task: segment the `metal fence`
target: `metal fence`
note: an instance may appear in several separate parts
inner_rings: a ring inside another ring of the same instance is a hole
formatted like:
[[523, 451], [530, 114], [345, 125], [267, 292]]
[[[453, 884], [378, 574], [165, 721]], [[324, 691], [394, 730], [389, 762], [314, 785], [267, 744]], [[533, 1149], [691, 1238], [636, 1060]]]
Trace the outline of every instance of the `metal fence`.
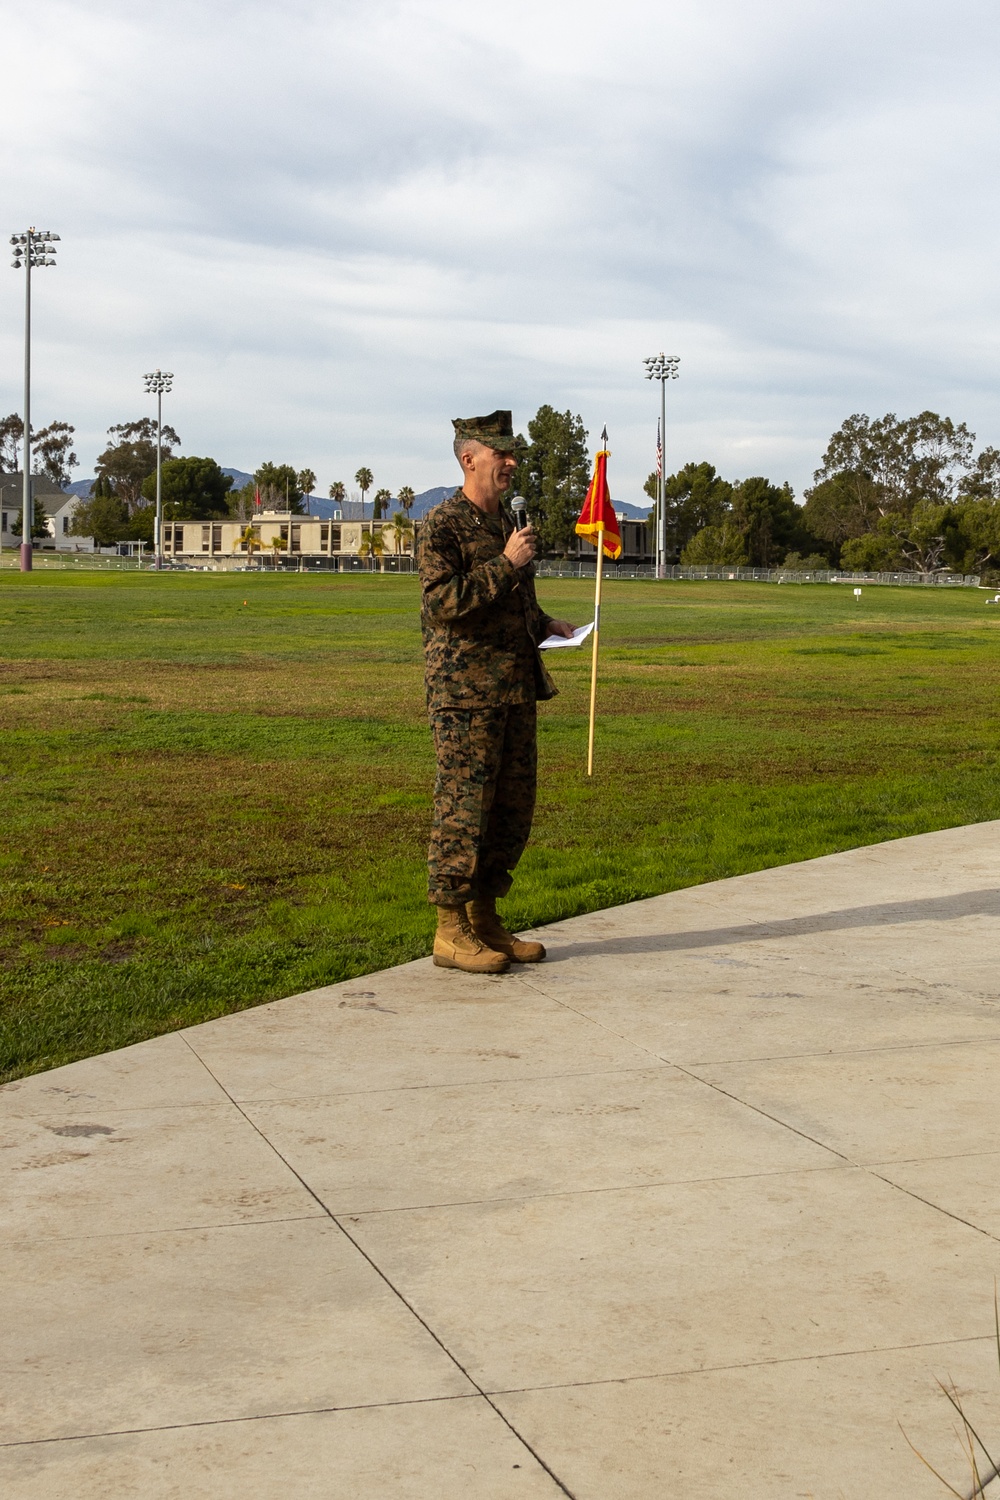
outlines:
[[[717, 568], [674, 566], [666, 568], [664, 577], [669, 580], [760, 582], [792, 584], [818, 583], [851, 585], [979, 587], [981, 576], [952, 573], [884, 572], [856, 573], [833, 570], [804, 571], [785, 569]], [[415, 563], [409, 555], [384, 557], [379, 568], [372, 568], [370, 560], [348, 555], [325, 558], [305, 557], [268, 560], [263, 566], [247, 568], [246, 561], [227, 557], [186, 564], [185, 571], [213, 571], [311, 572], [319, 571], [356, 572], [372, 576], [416, 572]], [[35, 551], [32, 564], [36, 570], [151, 571], [152, 560], [93, 554], [48, 553]], [[595, 567], [593, 560], [567, 562], [543, 559], [535, 565], [538, 577], [594, 579]], [[606, 562], [603, 571], [606, 579], [656, 579], [653, 565]], [[14, 549], [0, 553], [0, 568], [18, 569], [19, 553]]]
[[[905, 586], [918, 585], [979, 587], [980, 576], [951, 573], [885, 572], [856, 573], [839, 570], [794, 570], [781, 568], [759, 569], [744, 567], [699, 567], [674, 565], [665, 569], [664, 578], [684, 580], [789, 583], [827, 583], [853, 585], [886, 585]], [[594, 561], [564, 562], [544, 560], [536, 564], [536, 573], [542, 577], [593, 578], [596, 573]], [[652, 565], [605, 562], [603, 572], [607, 579], [656, 579], [655, 569]]]
[[[146, 571], [151, 567], [148, 557], [141, 565], [137, 558], [95, 554], [63, 554], [34, 551], [32, 561], [33, 571], [61, 570], [84, 571], [98, 570], [103, 571], [140, 571]], [[20, 563], [18, 549], [0, 552], [0, 568], [19, 571]]]
[[[389, 555], [373, 565], [370, 560], [345, 553], [331, 557], [303, 556], [254, 558], [250, 562], [244, 557], [215, 555], [180, 563], [166, 562], [163, 571], [291, 573], [337, 572], [369, 575], [411, 573], [417, 571], [414, 559], [407, 555]], [[81, 571], [154, 571], [155, 565], [149, 555], [143, 559], [93, 553], [62, 553], [34, 551], [32, 568], [36, 571], [58, 570]], [[0, 568], [17, 571], [20, 565], [18, 549], [0, 552]]]

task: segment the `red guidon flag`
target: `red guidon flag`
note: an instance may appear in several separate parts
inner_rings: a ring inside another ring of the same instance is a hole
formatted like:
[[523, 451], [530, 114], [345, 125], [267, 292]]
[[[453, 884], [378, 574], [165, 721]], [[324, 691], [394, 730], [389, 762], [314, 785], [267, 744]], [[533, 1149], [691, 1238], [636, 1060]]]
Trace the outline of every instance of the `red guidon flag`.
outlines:
[[606, 470], [609, 453], [605, 448], [596, 454], [594, 474], [579, 518], [575, 527], [576, 533], [591, 540], [597, 546], [597, 535], [601, 534], [604, 555], [612, 559], [617, 559], [622, 551], [619, 523], [614, 511], [608, 488]]

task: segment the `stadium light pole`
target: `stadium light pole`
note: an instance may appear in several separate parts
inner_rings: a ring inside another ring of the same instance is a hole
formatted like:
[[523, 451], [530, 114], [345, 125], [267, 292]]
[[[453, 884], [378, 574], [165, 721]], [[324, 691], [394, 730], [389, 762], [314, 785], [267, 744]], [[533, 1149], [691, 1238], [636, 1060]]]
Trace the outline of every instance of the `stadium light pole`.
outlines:
[[148, 373], [144, 377], [147, 394], [157, 394], [157, 448], [155, 520], [154, 539], [155, 569], [162, 570], [162, 395], [172, 389], [173, 373], [158, 370]]
[[33, 559], [31, 536], [33, 524], [33, 508], [31, 474], [30, 379], [31, 285], [31, 270], [38, 267], [55, 265], [56, 243], [61, 237], [49, 231], [38, 231], [34, 227], [10, 237], [13, 254], [12, 267], [17, 270], [25, 269], [24, 380], [22, 526], [20, 553], [20, 571], [31, 571]]
[[661, 452], [657, 490], [656, 543], [656, 576], [661, 579], [665, 574], [666, 532], [665, 499], [665, 388], [667, 379], [678, 379], [680, 356], [666, 356], [662, 353], [643, 360], [646, 370], [646, 380], [659, 380], [661, 391], [660, 444]]

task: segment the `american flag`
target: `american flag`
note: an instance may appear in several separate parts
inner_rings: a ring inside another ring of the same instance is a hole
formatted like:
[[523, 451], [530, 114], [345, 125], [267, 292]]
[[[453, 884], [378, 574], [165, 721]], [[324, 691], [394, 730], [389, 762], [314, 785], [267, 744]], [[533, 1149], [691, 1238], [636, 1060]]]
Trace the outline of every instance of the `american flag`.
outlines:
[[662, 442], [660, 424], [658, 421], [657, 432], [656, 457], [656, 473], [658, 477], [662, 476], [663, 470], [662, 465], [663, 461]]

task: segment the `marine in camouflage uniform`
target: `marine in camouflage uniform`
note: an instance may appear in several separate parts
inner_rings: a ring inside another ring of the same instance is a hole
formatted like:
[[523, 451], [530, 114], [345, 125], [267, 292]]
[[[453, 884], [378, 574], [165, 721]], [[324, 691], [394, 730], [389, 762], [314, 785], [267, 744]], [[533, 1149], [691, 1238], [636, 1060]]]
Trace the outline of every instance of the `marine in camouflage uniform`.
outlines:
[[[536, 794], [536, 703], [557, 693], [539, 652], [537, 643], [560, 626], [540, 609], [535, 594], [533, 564], [516, 566], [505, 552], [515, 525], [502, 506], [491, 514], [460, 491], [432, 512], [421, 531], [419, 559], [428, 708], [437, 756], [433, 826], [429, 852], [429, 898], [441, 911], [465, 909], [484, 946], [515, 960], [532, 961], [545, 956], [540, 944], [523, 943], [504, 931], [495, 914], [495, 898], [506, 895], [530, 832]], [[457, 452], [465, 438], [506, 455], [514, 450], [510, 412], [497, 412], [488, 417], [455, 422]], [[448, 966], [482, 969], [487, 965], [449, 961]], [[435, 962], [447, 959], [435, 942]]]

